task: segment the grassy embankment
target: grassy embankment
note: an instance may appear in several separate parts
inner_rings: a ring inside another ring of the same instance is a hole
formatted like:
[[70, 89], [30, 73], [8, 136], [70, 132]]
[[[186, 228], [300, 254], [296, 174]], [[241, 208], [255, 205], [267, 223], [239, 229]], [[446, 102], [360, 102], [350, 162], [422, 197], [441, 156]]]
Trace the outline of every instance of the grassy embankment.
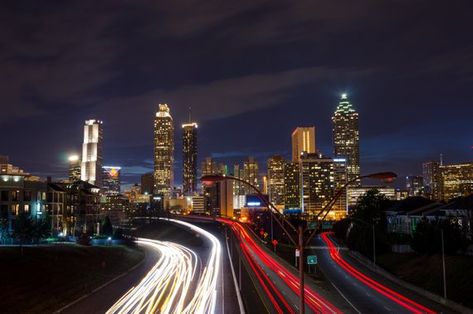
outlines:
[[23, 256], [21, 256], [20, 249], [15, 247], [6, 247], [0, 248], [0, 266], [2, 270], [0, 278], [0, 312], [17, 313], [31, 312], [36, 313], [52, 312], [73, 301], [126, 271], [141, 261], [145, 254], [138, 248], [133, 248], [122, 246], [98, 247], [90, 247], [75, 245], [54, 245], [46, 247], [41, 246], [35, 247], [25, 247]]
[[[378, 264], [401, 279], [441, 296], [443, 296], [443, 288], [442, 263], [441, 256], [437, 255], [430, 256], [414, 254], [405, 254], [389, 253], [377, 257]], [[473, 295], [473, 257], [463, 256], [446, 256], [447, 290], [447, 298], [464, 305], [473, 308], [473, 298], [470, 297]]]

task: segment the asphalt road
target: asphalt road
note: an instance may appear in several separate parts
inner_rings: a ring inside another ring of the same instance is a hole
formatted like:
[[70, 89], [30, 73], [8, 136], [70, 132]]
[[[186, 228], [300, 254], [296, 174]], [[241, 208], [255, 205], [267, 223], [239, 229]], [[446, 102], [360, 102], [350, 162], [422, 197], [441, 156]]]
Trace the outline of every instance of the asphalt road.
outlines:
[[129, 273], [101, 289], [78, 302], [61, 312], [62, 313], [70, 314], [97, 313], [104, 313], [124, 294], [132, 287], [138, 283], [155, 264], [157, 259], [159, 258], [157, 251], [150, 248], [150, 247], [143, 245], [142, 247], [145, 251], [145, 256], [143, 261], [139, 266]]
[[[318, 265], [326, 277], [340, 294], [351, 306], [351, 312], [358, 313], [412, 313], [412, 311], [403, 306], [369, 286], [348, 272], [337, 263], [331, 256], [324, 241], [319, 237], [314, 240], [314, 244], [322, 248], [316, 249], [318, 260]], [[396, 284], [377, 274], [371, 272], [365, 267], [351, 258], [341, 250], [341, 255], [345, 261], [363, 274], [394, 291], [424, 306], [433, 311], [440, 313], [454, 313], [454, 312], [439, 304], [431, 301], [404, 288]]]
[[[159, 257], [157, 251], [143, 245], [146, 254], [143, 262], [134, 270], [110, 284], [83, 299], [64, 310], [60, 313], [104, 313], [122, 296], [130, 289], [134, 286], [138, 284], [147, 273], [155, 264]], [[216, 236], [220, 241], [222, 248], [220, 260], [220, 272], [217, 287], [215, 313], [240, 313], [238, 302], [236, 295], [234, 283], [230, 267], [224, 239], [221, 232], [216, 224], [212, 222], [195, 223]], [[211, 243], [202, 237], [189, 240], [188, 242], [189, 234], [192, 238], [192, 232], [183, 236], [182, 229], [172, 227], [165, 232], [157, 232], [153, 237], [153, 225], [146, 225], [147, 231], [145, 235], [148, 238], [179, 243], [191, 249], [197, 253], [201, 261], [202, 266], [206, 264], [210, 249]], [[162, 226], [155, 225], [157, 229], [161, 229]], [[165, 222], [169, 228], [170, 222]], [[138, 230], [137, 236], [141, 235]]]

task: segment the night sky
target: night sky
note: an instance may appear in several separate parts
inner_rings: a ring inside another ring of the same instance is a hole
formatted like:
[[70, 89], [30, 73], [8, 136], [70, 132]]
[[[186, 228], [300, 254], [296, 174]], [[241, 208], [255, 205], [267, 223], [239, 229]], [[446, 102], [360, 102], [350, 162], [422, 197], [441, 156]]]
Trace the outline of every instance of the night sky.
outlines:
[[154, 112], [158, 103], [168, 103], [175, 121], [176, 133], [176, 184], [181, 182], [181, 123], [187, 121], [188, 107], [192, 105], [192, 115], [199, 123], [199, 159], [212, 155], [230, 163], [254, 155], [264, 166], [269, 155], [276, 154], [290, 155], [290, 134], [296, 126], [315, 125], [317, 129], [317, 146], [324, 154], [331, 155], [331, 115], [337, 105], [340, 93], [347, 92], [360, 116], [362, 173], [390, 169], [401, 175], [420, 174], [422, 161], [436, 159], [443, 153], [445, 162], [471, 161], [473, 156], [473, 5], [471, 1], [419, 1], [415, 0], [329, 1], [203, 1], [1, 1], [0, 3], [0, 154], [9, 155], [12, 163], [36, 175], [60, 178], [66, 176], [68, 152], [80, 152], [84, 119], [96, 118], [104, 121], [104, 157], [106, 165], [122, 165], [124, 183], [139, 182], [139, 174], [152, 170]]

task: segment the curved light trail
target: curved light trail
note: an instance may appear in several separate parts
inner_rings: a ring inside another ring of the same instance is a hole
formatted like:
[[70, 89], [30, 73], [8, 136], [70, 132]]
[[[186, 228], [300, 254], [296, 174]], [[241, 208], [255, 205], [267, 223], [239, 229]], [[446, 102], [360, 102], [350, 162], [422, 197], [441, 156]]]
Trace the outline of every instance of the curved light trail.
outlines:
[[[221, 246], [219, 240], [207, 231], [188, 223], [176, 220], [169, 219], [169, 221], [183, 225], [209, 240], [212, 246], [205, 265], [201, 273], [197, 275], [198, 257], [195, 252], [181, 245], [175, 243], [139, 238], [136, 242], [150, 247], [160, 252], [160, 257], [156, 263], [137, 286], [133, 287], [112, 306], [106, 313], [121, 313], [214, 313], [215, 309], [217, 293], [217, 282], [220, 275]], [[192, 283], [198, 278], [197, 284]]]
[[[290, 271], [262, 248], [261, 247], [248, 232], [247, 229], [240, 224], [229, 219], [220, 218], [218, 221], [223, 222], [230, 225], [235, 233], [238, 235], [241, 241], [240, 244], [244, 252], [251, 252], [257, 256], [267, 267], [274, 271], [277, 276], [297, 295], [299, 295], [299, 278]], [[339, 309], [321, 296], [308, 286], [305, 286], [306, 303], [313, 312], [320, 313], [342, 313]], [[283, 296], [276, 290], [276, 294], [281, 300], [282, 305], [286, 308], [284, 311], [276, 301], [273, 296], [268, 295], [277, 312], [293, 312], [293, 309], [288, 310], [289, 306]], [[269, 279], [269, 288], [263, 285], [263, 288], [267, 293], [272, 284]], [[251, 254], [245, 254], [247, 259], [252, 257]], [[265, 274], [261, 276], [267, 276]]]
[[388, 298], [394, 302], [400, 305], [409, 311], [413, 313], [427, 313], [431, 314], [436, 313], [428, 308], [398, 293], [376, 281], [370, 278], [356, 269], [341, 257], [337, 248], [329, 237], [332, 232], [324, 232], [320, 234], [323, 241], [324, 241], [329, 249], [330, 255], [333, 260], [342, 268], [348, 273], [372, 289]]

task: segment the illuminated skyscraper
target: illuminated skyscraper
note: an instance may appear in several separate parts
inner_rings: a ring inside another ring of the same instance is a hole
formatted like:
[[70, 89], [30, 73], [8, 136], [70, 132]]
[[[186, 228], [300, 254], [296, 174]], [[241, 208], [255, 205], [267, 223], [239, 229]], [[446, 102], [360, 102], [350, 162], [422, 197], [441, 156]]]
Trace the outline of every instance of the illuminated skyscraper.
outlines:
[[91, 119], [86, 121], [84, 127], [84, 139], [82, 151], [81, 176], [81, 180], [100, 187], [102, 186], [102, 181], [103, 147], [103, 122], [98, 120]]
[[186, 195], [191, 195], [195, 192], [196, 188], [197, 172], [197, 130], [198, 126], [197, 123], [188, 123], [182, 125], [183, 131], [183, 193]]
[[299, 162], [286, 162], [284, 168], [284, 204], [286, 209], [300, 209], [300, 194], [299, 189], [300, 183], [300, 179]]
[[170, 114], [170, 110], [167, 104], [159, 104], [159, 109], [155, 116], [154, 125], [154, 194], [169, 196], [173, 184], [174, 142], [174, 129], [172, 116]]
[[424, 162], [422, 166], [423, 168], [424, 186], [424, 190], [425, 196], [433, 200], [441, 200], [441, 180], [440, 167], [440, 163], [435, 161], [430, 161], [428, 162]]
[[121, 167], [115, 166], [104, 166], [102, 167], [103, 173], [103, 188], [106, 194], [119, 194], [120, 192], [120, 187], [121, 183], [120, 178]]
[[443, 165], [439, 165], [441, 177], [441, 200], [449, 201], [456, 197], [465, 196], [469, 195], [473, 193], [473, 162], [467, 163]]
[[81, 160], [79, 156], [77, 155], [70, 155], [68, 158], [68, 173], [69, 181], [73, 182], [81, 179]]
[[[342, 94], [339, 104], [332, 118], [333, 124], [333, 140], [334, 158], [346, 158], [347, 176], [347, 180], [350, 181], [360, 176], [360, 163], [359, 140], [358, 114], [349, 101], [346, 94]], [[359, 181], [354, 185], [360, 185]]]
[[268, 192], [269, 200], [276, 206], [284, 206], [284, 170], [285, 160], [280, 156], [273, 156], [268, 159], [267, 164], [267, 178]]
[[[259, 175], [258, 170], [259, 172], [259, 167], [257, 161], [253, 157], [249, 157], [245, 162], [244, 160], [243, 169], [243, 180], [253, 185], [258, 188], [259, 188]], [[244, 191], [245, 189], [245, 194], [254, 194], [255, 191], [251, 188], [247, 186], [243, 186]]]
[[297, 127], [292, 134], [292, 161], [296, 162], [300, 160], [301, 153], [316, 153], [315, 127]]
[[422, 176], [406, 176], [406, 190], [408, 191], [408, 195], [411, 196], [420, 196], [424, 195], [424, 181]]

